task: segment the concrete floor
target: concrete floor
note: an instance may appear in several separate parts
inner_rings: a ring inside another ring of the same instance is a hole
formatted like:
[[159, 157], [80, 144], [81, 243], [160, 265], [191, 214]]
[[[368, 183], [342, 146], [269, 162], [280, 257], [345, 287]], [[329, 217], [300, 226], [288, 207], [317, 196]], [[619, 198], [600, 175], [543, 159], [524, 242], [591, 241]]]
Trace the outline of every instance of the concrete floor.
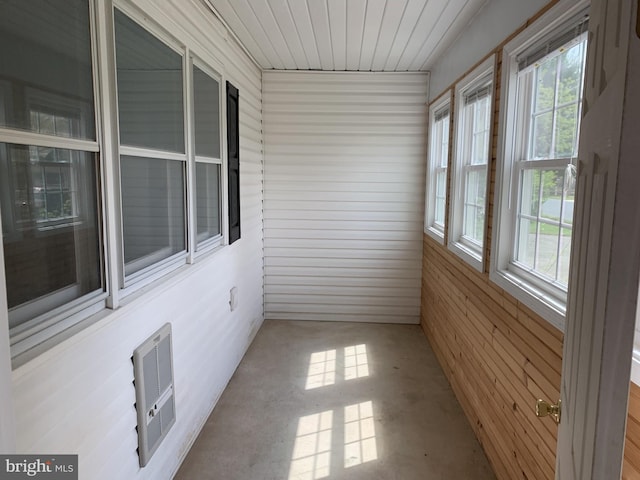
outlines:
[[179, 480], [313, 480], [317, 479], [410, 480], [474, 480], [495, 479], [494, 474], [419, 326], [312, 322], [265, 321], [175, 478]]

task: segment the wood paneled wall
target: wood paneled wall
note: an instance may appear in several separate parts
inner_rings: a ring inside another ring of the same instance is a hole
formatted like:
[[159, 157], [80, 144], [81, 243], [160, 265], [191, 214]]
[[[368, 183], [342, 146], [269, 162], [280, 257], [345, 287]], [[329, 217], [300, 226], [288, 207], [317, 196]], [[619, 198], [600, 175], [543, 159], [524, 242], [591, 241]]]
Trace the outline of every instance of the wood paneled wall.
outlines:
[[461, 404], [488, 456], [499, 479], [554, 479], [557, 426], [551, 418], [538, 419], [535, 415], [535, 402], [539, 397], [553, 402], [559, 398], [563, 334], [535, 313], [491, 282], [488, 275], [493, 217], [493, 202], [495, 186], [501, 69], [501, 48], [500, 44], [491, 54], [497, 54], [494, 97], [494, 123], [490, 164], [490, 186], [488, 194], [487, 225], [485, 236], [485, 272], [478, 272], [428, 236], [424, 236], [421, 322], [429, 340]]
[[631, 383], [630, 390], [628, 418], [627, 423], [626, 439], [624, 457], [623, 472], [622, 476], [623, 480], [636, 480], [640, 479], [640, 387], [634, 383]]
[[459, 400], [490, 460], [499, 479], [554, 479], [557, 426], [551, 418], [537, 419], [534, 409], [536, 400], [540, 398], [558, 400], [562, 359], [562, 333], [489, 281], [488, 276], [476, 271], [429, 237], [424, 237], [422, 325], [437, 356]]

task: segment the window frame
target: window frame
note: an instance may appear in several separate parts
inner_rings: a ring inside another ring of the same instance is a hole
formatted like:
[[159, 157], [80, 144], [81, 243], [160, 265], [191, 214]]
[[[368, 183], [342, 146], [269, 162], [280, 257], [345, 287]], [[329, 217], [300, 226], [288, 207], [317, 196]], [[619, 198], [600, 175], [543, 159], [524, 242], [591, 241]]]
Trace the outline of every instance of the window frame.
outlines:
[[[95, 177], [98, 201], [96, 212], [100, 229], [99, 242], [100, 276], [102, 280], [102, 288], [71, 300], [42, 314], [28, 314], [40, 305], [51, 303], [50, 297], [57, 292], [37, 298], [17, 308], [27, 313], [30, 319], [9, 329], [9, 339], [12, 359], [16, 359], [62, 333], [77, 326], [87, 318], [105, 309], [108, 296], [108, 276], [106, 270], [106, 234], [104, 222], [104, 185], [102, 172], [103, 168], [104, 144], [102, 135], [101, 120], [103, 114], [101, 101], [100, 68], [98, 60], [98, 27], [97, 8], [93, 0], [88, 1], [91, 72], [93, 93], [92, 104], [94, 109], [93, 116], [95, 139], [88, 139], [58, 136], [8, 127], [0, 127], [0, 143], [13, 144], [29, 147], [57, 148], [96, 154], [96, 170]], [[29, 88], [25, 107], [29, 107], [33, 99], [53, 103], [59, 103], [57, 96], [34, 88]], [[62, 290], [62, 295], [76, 287], [69, 287]], [[0, 268], [5, 269], [4, 261]], [[0, 287], [6, 289], [6, 284]]]
[[[182, 161], [184, 167], [183, 188], [185, 214], [184, 219], [185, 249], [162, 259], [140, 270], [127, 275], [124, 260], [123, 216], [121, 207], [122, 191], [118, 190], [118, 264], [119, 274], [117, 281], [119, 286], [118, 301], [187, 265], [196, 263], [199, 258], [217, 251], [228, 244], [228, 228], [224, 219], [228, 207], [226, 199], [227, 184], [226, 169], [226, 107], [222, 93], [222, 86], [225, 79], [223, 65], [210, 60], [204, 60], [191, 49], [147, 16], [143, 11], [126, 0], [114, 0], [110, 11], [117, 9], [166, 46], [181, 56], [182, 61], [184, 153], [168, 152], [142, 147], [123, 146], [120, 142], [119, 114], [116, 112], [115, 125], [117, 133], [117, 148], [116, 152], [118, 184], [120, 185], [120, 164], [122, 155], [134, 155], [143, 158], [153, 158]], [[220, 159], [215, 159], [195, 155], [195, 118], [193, 71], [194, 65], [219, 83], [219, 111]], [[220, 189], [221, 217], [220, 221], [221, 233], [215, 237], [201, 242], [197, 241], [197, 221], [195, 168], [198, 162], [221, 164]], [[114, 107], [118, 112], [117, 82], [114, 78]], [[113, 29], [112, 36], [115, 43], [115, 17], [109, 26]], [[114, 48], [114, 74], [118, 73]]]
[[[68, 149], [96, 154], [97, 222], [100, 228], [100, 270], [102, 288], [30, 318], [8, 332], [13, 367], [24, 363], [96, 322], [109, 317], [115, 309], [137, 298], [146, 291], [174, 278], [194, 263], [205, 262], [228, 244], [228, 203], [226, 98], [223, 94], [226, 83], [225, 66], [201, 43], [188, 37], [183, 41], [173, 35], [173, 31], [128, 0], [87, 0], [89, 8], [89, 23], [95, 139], [84, 139], [61, 137], [0, 126], [0, 143]], [[120, 144], [120, 120], [118, 110], [115, 34], [115, 13], [117, 9], [166, 46], [180, 55], [182, 60], [182, 81], [184, 153], [169, 152]], [[185, 250], [125, 277], [121, 174], [121, 155], [181, 161], [183, 168], [184, 224]], [[220, 158], [195, 157], [195, 141], [192, 69], [194, 65], [218, 82]], [[220, 164], [219, 188], [220, 206], [220, 234], [203, 242], [197, 242], [195, 171], [199, 162]], [[12, 99], [4, 94], [3, 83], [0, 79], [0, 106], [5, 101], [11, 104]], [[0, 243], [0, 261], [4, 259], [4, 247]], [[47, 298], [38, 298], [33, 302], [46, 302]], [[0, 287], [0, 293], [7, 287], [4, 282]], [[3, 260], [0, 269], [6, 268]]]
[[[519, 123], [517, 118], [518, 94], [518, 70], [517, 57], [546, 37], [553, 37], [563, 25], [589, 6], [589, 0], [562, 0], [522, 32], [504, 46], [502, 53], [502, 71], [499, 113], [500, 125], [498, 135], [496, 177], [494, 197], [493, 234], [491, 249], [490, 279], [495, 283], [563, 332], [566, 308], [566, 292], [563, 297], [558, 293], [560, 289], [544, 279], [515, 265], [512, 259], [515, 249], [520, 192], [518, 175], [523, 171], [522, 164], [515, 157], [516, 144], [524, 138], [530, 141], [528, 132], [517, 132], [516, 127]], [[531, 162], [541, 162], [539, 167], [551, 168], [560, 164], [556, 158], [549, 160], [531, 160]]]
[[[447, 197], [449, 190], [449, 168], [451, 163], [453, 115], [453, 92], [450, 88], [438, 99], [429, 106], [429, 130], [427, 150], [427, 172], [425, 193], [425, 217], [424, 232], [444, 246], [447, 227]], [[433, 155], [435, 144], [434, 129], [436, 121], [436, 117], [447, 108], [448, 110], [448, 133], [447, 150], [446, 154], [447, 158], [447, 166], [443, 167], [435, 164], [436, 160]], [[444, 210], [445, 218], [442, 226], [436, 223], [435, 219], [436, 215], [437, 201], [436, 195], [437, 191], [437, 181], [438, 173], [445, 173], [445, 199]]]
[[[448, 237], [448, 248], [478, 271], [483, 272], [486, 246], [487, 217], [489, 201], [490, 168], [492, 153], [492, 143], [494, 124], [494, 94], [496, 86], [495, 72], [496, 54], [491, 54], [456, 84], [454, 94], [454, 133], [450, 166], [450, 194]], [[486, 164], [466, 165], [463, 158], [464, 130], [462, 124], [465, 105], [464, 98], [466, 92], [482, 86], [487, 81], [491, 82], [489, 87], [490, 97], [487, 154]], [[463, 237], [465, 190], [463, 183], [466, 171], [479, 171], [484, 169], [486, 173], [485, 197], [483, 231], [483, 240], [482, 245], [477, 245], [469, 239]]]
[[[224, 77], [219, 73], [221, 66], [217, 70], [202, 60], [196, 55], [189, 51], [189, 78], [190, 82], [189, 99], [190, 111], [188, 115], [187, 131], [190, 142], [188, 146], [189, 158], [193, 164], [189, 169], [189, 180], [192, 194], [188, 196], [188, 201], [192, 215], [193, 243], [190, 238], [191, 253], [189, 261], [191, 263], [198, 257], [208, 253], [228, 243], [228, 227], [225, 221], [227, 209], [227, 177], [226, 138], [226, 103], [224, 93]], [[193, 67], [199, 69], [218, 83], [218, 112], [219, 158], [196, 155], [195, 134], [196, 130], [194, 101], [195, 91], [193, 79]], [[218, 180], [219, 210], [219, 219], [220, 233], [216, 236], [199, 241], [197, 230], [197, 187], [195, 177], [197, 163], [220, 165], [220, 171]]]
[[[175, 37], [151, 20], [136, 7], [125, 1], [114, 1], [111, 7], [112, 15], [112, 39], [116, 44], [115, 11], [118, 10], [145, 31], [181, 57], [182, 73], [182, 88], [184, 153], [122, 144], [121, 139], [117, 75], [117, 60], [114, 46], [114, 97], [116, 113], [117, 147], [116, 151], [118, 167], [117, 172], [119, 185], [118, 200], [120, 208], [118, 213], [119, 229], [118, 255], [120, 276], [119, 281], [119, 288], [123, 297], [154, 281], [188, 263], [190, 247], [189, 240], [189, 206], [187, 200], [189, 153], [189, 143], [187, 126], [189, 111], [189, 88], [187, 82], [187, 70], [189, 62], [187, 49]], [[158, 260], [138, 270], [128, 273], [124, 253], [124, 214], [122, 206], [122, 186], [121, 177], [123, 156], [128, 156], [146, 159], [151, 161], [158, 160], [176, 161], [181, 162], [183, 174], [182, 178], [184, 205], [183, 215], [184, 231], [184, 249], [167, 257], [163, 256], [164, 248], [142, 258], [134, 260], [130, 265], [141, 262], [146, 258], [155, 255]]]

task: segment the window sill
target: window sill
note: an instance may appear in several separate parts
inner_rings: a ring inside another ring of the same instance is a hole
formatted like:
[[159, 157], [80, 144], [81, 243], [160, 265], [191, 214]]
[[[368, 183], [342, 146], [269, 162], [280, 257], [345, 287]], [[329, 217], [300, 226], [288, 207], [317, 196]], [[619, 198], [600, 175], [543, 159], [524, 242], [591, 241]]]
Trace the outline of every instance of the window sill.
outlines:
[[558, 329], [564, 331], [566, 304], [562, 303], [545, 292], [542, 291], [531, 283], [509, 271], [499, 271], [492, 271], [489, 278], [496, 284], [516, 299], [528, 307]]
[[46, 320], [40, 322], [33, 328], [34, 332], [17, 327], [11, 331], [11, 350], [12, 368], [16, 368], [41, 354], [94, 322], [103, 312], [107, 311], [105, 300], [107, 293], [102, 293], [89, 300], [86, 300], [76, 306], [61, 310], [58, 315], [48, 316]]
[[444, 233], [440, 230], [432, 226], [428, 227], [425, 227], [424, 232], [424, 233], [428, 235], [441, 245], [444, 245]]
[[455, 242], [449, 241], [449, 249], [455, 254], [462, 259], [479, 272], [483, 272], [483, 260], [482, 255], [468, 247], [468, 246], [460, 242]]
[[219, 244], [197, 254], [195, 264], [186, 264], [184, 254], [180, 260], [169, 265], [164, 264], [162, 269], [121, 291], [122, 299], [118, 308], [114, 309], [108, 308], [105, 303], [107, 294], [101, 293], [89, 301], [85, 301], [82, 306], [74, 310], [66, 309], [67, 316], [53, 325], [62, 327], [54, 330], [43, 329], [36, 334], [28, 336], [24, 340], [18, 339], [11, 339], [11, 348], [12, 366], [14, 370], [36, 359], [40, 362], [47, 358], [49, 353], [57, 350], [70, 342], [80, 341], [95, 328], [102, 328], [105, 324], [118, 318], [121, 314], [138, 305], [152, 300], [207, 265], [215, 258], [217, 253], [224, 250], [225, 244]]
[[211, 253], [219, 251], [224, 245], [224, 239], [222, 235], [218, 235], [218, 236], [208, 239], [202, 242], [198, 243], [196, 250], [193, 256], [196, 260]]

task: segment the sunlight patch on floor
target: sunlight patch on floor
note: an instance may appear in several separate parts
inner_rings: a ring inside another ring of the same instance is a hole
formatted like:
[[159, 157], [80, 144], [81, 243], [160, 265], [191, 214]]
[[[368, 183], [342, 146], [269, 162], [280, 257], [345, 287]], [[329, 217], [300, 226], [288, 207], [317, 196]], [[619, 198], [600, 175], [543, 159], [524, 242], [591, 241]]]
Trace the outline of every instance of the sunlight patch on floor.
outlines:
[[371, 400], [357, 404], [346, 406], [344, 411], [345, 429], [344, 463], [344, 467], [348, 468], [378, 459], [377, 452], [376, 438], [373, 414], [373, 406]]
[[289, 480], [314, 480], [328, 477], [330, 473], [331, 442], [333, 418], [333, 411], [329, 410], [321, 413], [304, 416], [299, 419], [289, 475]]
[[334, 384], [336, 375], [336, 349], [312, 353], [310, 358], [305, 390], [308, 390], [322, 387]]
[[365, 377], [369, 376], [369, 366], [367, 354], [367, 349], [365, 344], [358, 345], [345, 347], [344, 352], [344, 376], [345, 380], [348, 380]]
[[[327, 386], [334, 385], [337, 379], [338, 369], [340, 369], [343, 374], [342, 378], [346, 381], [370, 376], [369, 364], [366, 344], [360, 344], [345, 347], [339, 350], [334, 349], [312, 353], [310, 357], [305, 389], [310, 390]], [[344, 355], [340, 359], [340, 354]]]

